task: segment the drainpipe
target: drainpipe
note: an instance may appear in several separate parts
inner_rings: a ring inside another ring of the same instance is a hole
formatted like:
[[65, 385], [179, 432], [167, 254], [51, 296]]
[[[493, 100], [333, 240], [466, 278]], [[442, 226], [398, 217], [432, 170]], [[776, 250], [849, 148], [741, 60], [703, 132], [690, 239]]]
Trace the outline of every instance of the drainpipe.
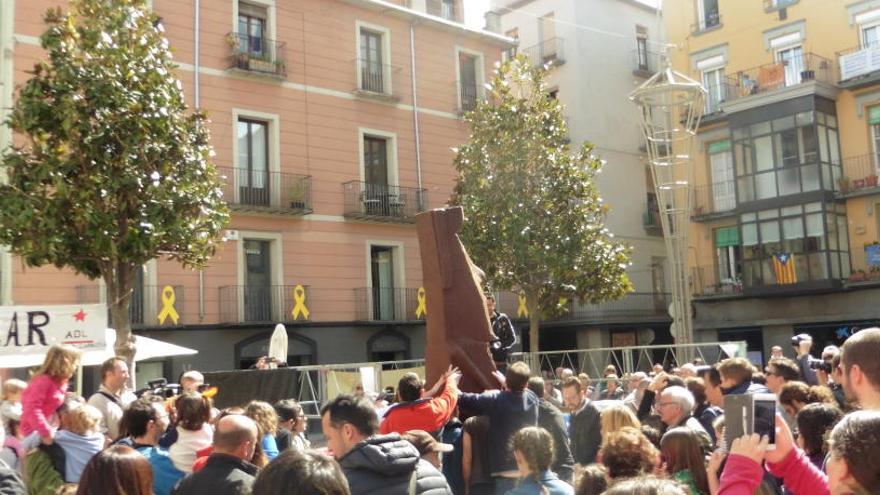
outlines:
[[420, 191], [423, 187], [422, 182], [419, 123], [417, 89], [417, 80], [416, 63], [414, 29], [415, 25], [415, 21], [411, 21], [410, 26], [410, 40], [411, 62], [411, 75], [412, 95], [413, 117], [413, 124], [416, 159], [417, 181]]
[[[200, 111], [200, 0], [194, 0], [194, 104], [196, 111]], [[199, 322], [203, 321], [205, 317], [205, 302], [204, 291], [205, 287], [204, 274], [204, 269], [199, 269]]]

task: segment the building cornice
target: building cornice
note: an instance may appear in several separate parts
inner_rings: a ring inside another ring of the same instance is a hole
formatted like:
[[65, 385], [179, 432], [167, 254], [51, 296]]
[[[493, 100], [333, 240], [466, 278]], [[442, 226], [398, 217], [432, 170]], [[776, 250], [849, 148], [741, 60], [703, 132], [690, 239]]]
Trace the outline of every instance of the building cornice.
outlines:
[[413, 22], [426, 22], [437, 28], [462, 34], [500, 45], [506, 48], [518, 45], [515, 39], [494, 32], [474, 28], [436, 16], [398, 5], [385, 0], [341, 0], [344, 2], [373, 10], [407, 19]]

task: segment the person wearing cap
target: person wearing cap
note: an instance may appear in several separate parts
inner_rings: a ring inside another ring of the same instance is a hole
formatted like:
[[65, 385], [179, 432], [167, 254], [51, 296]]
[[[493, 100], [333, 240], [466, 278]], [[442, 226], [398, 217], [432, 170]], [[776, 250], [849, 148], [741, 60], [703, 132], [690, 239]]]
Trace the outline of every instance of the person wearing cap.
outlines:
[[427, 461], [439, 470], [442, 470], [442, 455], [453, 451], [454, 445], [443, 443], [438, 441], [430, 434], [423, 430], [411, 430], [402, 434], [401, 437], [415, 446], [419, 453], [421, 458]]

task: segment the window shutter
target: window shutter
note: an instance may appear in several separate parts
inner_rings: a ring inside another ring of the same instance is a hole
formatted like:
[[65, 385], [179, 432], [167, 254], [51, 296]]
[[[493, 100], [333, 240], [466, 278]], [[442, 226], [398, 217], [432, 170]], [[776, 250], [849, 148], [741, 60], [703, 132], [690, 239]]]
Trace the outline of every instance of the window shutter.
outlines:
[[734, 226], [735, 227], [720, 228], [715, 231], [715, 243], [716, 247], [720, 248], [740, 245], [740, 241], [738, 228]]
[[869, 124], [873, 125], [880, 124], [880, 106], [874, 106], [869, 109]]

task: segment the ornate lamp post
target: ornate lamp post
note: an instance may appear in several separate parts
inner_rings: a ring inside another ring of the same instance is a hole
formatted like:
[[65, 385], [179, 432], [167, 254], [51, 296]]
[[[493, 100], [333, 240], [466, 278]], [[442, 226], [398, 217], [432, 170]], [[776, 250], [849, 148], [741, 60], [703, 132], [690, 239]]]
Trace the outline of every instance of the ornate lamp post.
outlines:
[[688, 240], [693, 184], [693, 170], [692, 157], [693, 139], [699, 124], [707, 91], [699, 83], [672, 69], [667, 59], [664, 68], [641, 85], [630, 94], [630, 99], [640, 108], [642, 128], [645, 136], [655, 192], [657, 200], [668, 258], [671, 264], [673, 285], [670, 311], [673, 321], [671, 332], [677, 344], [688, 344], [693, 342], [693, 335], [687, 267]]

